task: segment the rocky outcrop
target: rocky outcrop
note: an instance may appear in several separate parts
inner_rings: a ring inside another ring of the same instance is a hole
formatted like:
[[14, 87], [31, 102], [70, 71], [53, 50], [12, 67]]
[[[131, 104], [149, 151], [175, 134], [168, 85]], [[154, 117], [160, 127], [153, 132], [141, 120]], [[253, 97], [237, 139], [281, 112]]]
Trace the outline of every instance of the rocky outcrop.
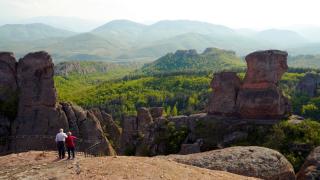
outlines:
[[270, 50], [266, 51], [258, 51], [250, 54], [246, 56], [246, 60], [248, 68], [246, 73], [245, 78], [239, 92], [237, 100], [238, 111], [241, 117], [246, 118], [250, 118], [254, 119], [261, 118], [280, 118], [286, 116], [289, 112], [290, 107], [288, 101], [288, 99], [284, 97], [281, 91], [278, 87], [278, 82], [281, 78], [285, 71], [286, 72], [288, 68], [287, 63], [287, 53], [282, 51], [274, 50]]
[[258, 178], [247, 177], [227, 172], [205, 169], [178, 163], [159, 158], [141, 157], [115, 156], [117, 157], [85, 157], [81, 155], [77, 155], [77, 161], [56, 162], [56, 152], [28, 151], [30, 152], [9, 155], [0, 157], [0, 179], [68, 179], [72, 180], [83, 179], [95, 179], [118, 180], [128, 179], [139, 180], [212, 180], [254, 180]]
[[55, 73], [55, 75], [62, 76], [67, 76], [73, 74], [81, 75], [85, 75], [91, 73], [104, 73], [108, 72], [112, 69], [114, 69], [120, 67], [121, 65], [115, 63], [99, 62], [93, 62], [75, 61], [71, 61], [69, 62], [62, 62], [58, 64], [56, 64], [54, 69]]
[[186, 154], [200, 153], [201, 151], [201, 147], [203, 143], [203, 140], [201, 139], [197, 139], [196, 142], [195, 142], [191, 144], [181, 144], [181, 146], [179, 154], [185, 155]]
[[150, 109], [148, 109], [144, 107], [137, 109], [137, 127], [138, 129], [136, 130], [143, 132], [146, 128], [147, 126], [153, 122], [153, 119], [149, 110]]
[[16, 62], [15, 58], [13, 54], [9, 52], [0, 52], [0, 142], [0, 152], [6, 151], [8, 148], [8, 143], [6, 143], [7, 137], [11, 135], [11, 121], [15, 118], [17, 109], [17, 90], [16, 67]]
[[16, 61], [14, 56], [13, 53], [7, 52], [0, 52], [0, 99], [0, 103], [3, 103], [9, 100], [16, 93], [17, 89], [16, 69]]
[[229, 117], [213, 115], [209, 115], [204, 113], [187, 116], [161, 117], [162, 118], [153, 119], [153, 122], [146, 126], [144, 131], [138, 131], [137, 126], [137, 117], [128, 117], [123, 123], [122, 146], [125, 150], [129, 146], [132, 154], [147, 156], [163, 155], [180, 153], [185, 154], [207, 151], [214, 149], [226, 147], [241, 142], [250, 140], [250, 134], [257, 131], [262, 134], [264, 133], [267, 135], [272, 126], [280, 121], [276, 120], [264, 120], [264, 119], [252, 121], [252, 119], [240, 119], [236, 117]]
[[53, 63], [49, 54], [45, 52], [37, 52], [35, 53], [30, 53], [20, 60], [17, 67], [17, 76], [19, 92], [19, 101], [17, 118], [15, 120], [12, 127], [12, 136], [24, 136], [24, 138], [15, 140], [13, 149], [18, 150], [27, 146], [39, 149], [43, 146], [47, 146], [49, 142], [44, 144], [32, 140], [31, 135], [54, 135], [60, 127], [67, 129], [68, 125], [68, 122], [61, 110], [61, 106], [56, 106], [56, 101], [57, 97], [54, 85], [53, 76], [54, 75], [53, 68]]
[[60, 128], [73, 132], [82, 142], [79, 142], [80, 150], [86, 150], [90, 147], [90, 151], [93, 153], [112, 155], [115, 153], [110, 143], [106, 137], [100, 122], [104, 122], [103, 118], [98, 118], [93, 111], [88, 111], [76, 106], [66, 103], [58, 104], [56, 91], [54, 85], [53, 74], [54, 76], [53, 63], [51, 57], [47, 52], [37, 52], [28, 54], [17, 63], [12, 53], [0, 53], [0, 73], [4, 78], [0, 80], [0, 87], [6, 87], [6, 91], [1, 91], [0, 96], [3, 97], [1, 102], [7, 102], [6, 98], [10, 97], [10, 93], [15, 93], [19, 102], [16, 106], [10, 107], [10, 109], [18, 109], [17, 114], [11, 117], [17, 117], [11, 120], [10, 117], [6, 117], [6, 111], [0, 108], [0, 131], [1, 137], [5, 137], [6, 141], [1, 143], [1, 153], [12, 151], [17, 152], [31, 150], [56, 149], [54, 142], [55, 135]]
[[158, 131], [157, 130], [161, 125], [161, 121], [163, 112], [163, 108], [159, 107], [155, 107], [149, 108], [142, 107], [138, 109], [137, 116], [125, 117], [122, 122], [122, 126], [121, 145], [121, 154], [130, 155], [156, 155], [160, 151], [158, 147], [152, 146], [155, 137]]
[[317, 95], [317, 91], [320, 87], [320, 75], [318, 74], [312, 73], [308, 73], [301, 79], [296, 87], [296, 91], [299, 93], [306, 95], [310, 97], [315, 97]]
[[320, 175], [320, 147], [317, 147], [312, 151], [306, 159], [300, 170], [297, 174], [297, 180], [308, 180], [319, 179]]
[[283, 180], [295, 179], [295, 175], [294, 170], [292, 166], [285, 157], [278, 152], [267, 148], [251, 146], [245, 147], [233, 147], [217, 150], [187, 155], [173, 155], [161, 157], [166, 159], [173, 160], [180, 163], [186, 164], [208, 169], [215, 170], [220, 170], [242, 175], [270, 180], [278, 179]]
[[152, 107], [150, 108], [149, 109], [150, 113], [153, 119], [159, 118], [163, 116], [163, 111], [164, 111], [163, 107]]
[[120, 147], [122, 130], [115, 122], [112, 117], [112, 116], [96, 108], [91, 110], [94, 114], [99, 120], [103, 131], [105, 135], [110, 142], [117, 153], [119, 153], [121, 152]]
[[223, 73], [218, 73], [214, 75], [214, 78], [211, 83], [211, 87], [214, 91], [211, 96], [209, 102], [208, 108], [207, 110], [209, 114], [228, 115], [235, 115], [237, 112], [236, 106], [237, 94], [239, 90], [241, 83], [241, 82], [238, 76], [233, 72], [221, 72]]
[[274, 50], [270, 50], [266, 51], [260, 51], [254, 52], [246, 56], [246, 60], [248, 68], [243, 82], [241, 82], [234, 72], [224, 72], [215, 74], [211, 86], [213, 91], [207, 110], [209, 114], [218, 114], [230, 116], [238, 115], [242, 118], [257, 119], [280, 119], [290, 114], [290, 106], [288, 100], [282, 93], [278, 86], [278, 82], [281, 78], [281, 76], [288, 70], [287, 61], [287, 53], [282, 51]]

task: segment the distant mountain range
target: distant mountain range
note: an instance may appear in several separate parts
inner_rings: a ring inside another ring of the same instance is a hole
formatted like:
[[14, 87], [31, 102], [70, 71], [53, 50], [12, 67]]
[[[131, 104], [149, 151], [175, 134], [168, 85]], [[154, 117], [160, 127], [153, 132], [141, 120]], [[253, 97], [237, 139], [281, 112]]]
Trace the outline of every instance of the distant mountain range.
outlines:
[[[15, 52], [17, 56], [21, 56], [25, 53], [31, 51], [45, 50], [52, 54], [56, 61], [81, 60], [118, 61], [146, 60], [151, 61], [156, 59], [169, 52], [174, 52], [180, 49], [194, 49], [198, 51], [202, 51], [208, 47], [215, 47], [235, 51], [239, 56], [243, 56], [253, 51], [263, 49], [276, 49], [287, 50], [291, 55], [306, 54], [320, 54], [320, 40], [312, 39], [312, 36], [289, 30], [284, 30], [272, 29], [259, 32], [251, 30], [238, 30], [229, 28], [224, 26], [196, 21], [181, 20], [171, 21], [160, 21], [151, 25], [146, 25], [126, 20], [116, 20], [107, 23], [92, 30], [84, 33], [78, 33], [67, 30], [57, 28], [44, 24], [39, 23], [33, 24], [16, 24], [0, 26], [0, 50], [11, 51]], [[54, 24], [53, 22], [48, 20], [48, 24]], [[309, 32], [314, 32], [309, 29]]]

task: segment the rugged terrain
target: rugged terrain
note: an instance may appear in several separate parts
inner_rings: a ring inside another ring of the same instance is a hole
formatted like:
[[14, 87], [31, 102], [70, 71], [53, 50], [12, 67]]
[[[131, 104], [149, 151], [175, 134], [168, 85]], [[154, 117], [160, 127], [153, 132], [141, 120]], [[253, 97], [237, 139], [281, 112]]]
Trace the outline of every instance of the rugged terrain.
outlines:
[[210, 170], [182, 164], [158, 158], [138, 157], [125, 157], [121, 156], [99, 157], [89, 157], [79, 156], [74, 160], [57, 160], [56, 154], [53, 152], [43, 152], [31, 151], [26, 153], [14, 154], [0, 157], [0, 163], [2, 164], [0, 168], [0, 179], [108, 179], [112, 180], [131, 179], [141, 180], [144, 179], [150, 179], [179, 180], [183, 179], [188, 180], [207, 180], [211, 179], [220, 180], [226, 180], [233, 179], [242, 180], [256, 179], [222, 171]]

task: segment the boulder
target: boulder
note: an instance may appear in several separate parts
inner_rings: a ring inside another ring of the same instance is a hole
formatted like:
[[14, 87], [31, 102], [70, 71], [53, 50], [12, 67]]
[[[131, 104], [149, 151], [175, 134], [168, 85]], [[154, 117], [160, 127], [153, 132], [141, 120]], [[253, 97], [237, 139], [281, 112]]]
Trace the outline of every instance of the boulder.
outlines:
[[320, 146], [318, 147], [316, 147], [309, 155], [306, 159], [304, 163], [301, 168], [297, 174], [297, 180], [308, 180], [319, 179], [320, 177]]
[[159, 157], [171, 160], [176, 161], [176, 162], [208, 169], [225, 171], [241, 175], [260, 178], [270, 180], [278, 179], [281, 180], [286, 180], [295, 179], [295, 175], [294, 170], [292, 166], [284, 156], [278, 152], [267, 148], [251, 146], [243, 147], [239, 146], [216, 150], [200, 153], [185, 155], [177, 155], [161, 156]]
[[281, 91], [278, 86], [278, 82], [281, 78], [281, 77], [288, 68], [287, 63], [287, 53], [282, 51], [274, 50], [270, 50], [266, 51], [258, 51], [250, 54], [246, 56], [246, 60], [248, 68], [245, 77], [238, 94], [237, 101], [237, 106], [238, 112], [242, 118], [257, 119], [274, 119], [281, 118], [287, 116], [290, 112], [290, 106], [287, 98], [283, 96]]
[[237, 94], [241, 84], [241, 82], [239, 78], [236, 74], [235, 72], [222, 72], [214, 75], [214, 78], [211, 83], [211, 87], [213, 91], [213, 92], [210, 98], [208, 108], [207, 110], [209, 114], [228, 115], [235, 115], [237, 112], [236, 106]]
[[317, 95], [317, 91], [320, 86], [320, 76], [319, 74], [311, 73], [307, 73], [299, 82], [297, 86], [296, 87], [296, 91], [299, 93], [306, 95], [310, 97], [315, 97]]

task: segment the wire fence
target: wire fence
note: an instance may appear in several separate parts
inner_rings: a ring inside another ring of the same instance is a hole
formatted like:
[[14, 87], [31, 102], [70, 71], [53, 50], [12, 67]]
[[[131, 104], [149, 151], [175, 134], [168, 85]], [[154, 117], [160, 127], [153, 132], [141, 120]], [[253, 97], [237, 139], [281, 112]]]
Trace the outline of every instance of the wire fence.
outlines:
[[[0, 137], [0, 154], [3, 155], [7, 154], [25, 152], [34, 150], [39, 151], [50, 151], [57, 150], [57, 146], [55, 142], [55, 136], [47, 135], [19, 135], [17, 136], [12, 136]], [[103, 139], [95, 139], [89, 140], [91, 139], [85, 139], [77, 138], [75, 141], [76, 146], [75, 147], [75, 151], [76, 155], [82, 155], [86, 157], [91, 157], [102, 156], [106, 155], [100, 151], [99, 147], [104, 143]]]

